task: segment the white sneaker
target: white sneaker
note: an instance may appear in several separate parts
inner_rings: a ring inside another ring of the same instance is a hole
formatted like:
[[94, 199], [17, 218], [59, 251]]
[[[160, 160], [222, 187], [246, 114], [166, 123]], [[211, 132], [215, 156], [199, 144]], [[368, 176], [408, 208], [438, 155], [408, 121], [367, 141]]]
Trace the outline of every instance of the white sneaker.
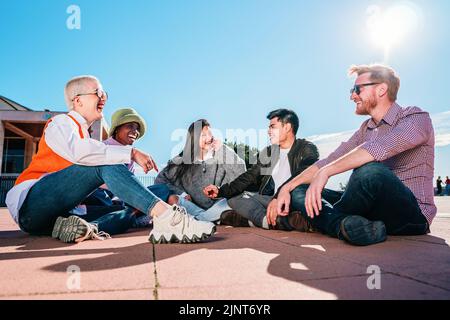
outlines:
[[194, 220], [194, 217], [187, 213], [185, 208], [174, 204], [173, 206], [160, 215], [153, 217], [153, 228], [149, 236], [149, 241], [153, 243], [171, 243], [169, 242], [189, 243], [198, 242], [204, 240], [214, 234], [216, 230], [215, 225], [210, 222]]

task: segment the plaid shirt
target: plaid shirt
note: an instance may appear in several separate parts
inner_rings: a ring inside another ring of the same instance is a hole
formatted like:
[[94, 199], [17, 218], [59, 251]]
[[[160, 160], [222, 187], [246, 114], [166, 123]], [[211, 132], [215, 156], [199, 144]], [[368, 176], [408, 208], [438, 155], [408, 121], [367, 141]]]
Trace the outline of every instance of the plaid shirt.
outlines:
[[434, 131], [429, 114], [417, 107], [410, 107], [402, 108], [395, 102], [377, 125], [372, 118], [366, 120], [347, 142], [343, 142], [337, 149], [326, 158], [315, 163], [320, 168], [332, 162], [348, 153], [357, 147], [363, 148], [373, 156], [376, 162], [380, 162], [387, 166], [414, 194], [421, 210], [430, 225], [437, 211], [434, 201], [433, 179], [434, 167]]

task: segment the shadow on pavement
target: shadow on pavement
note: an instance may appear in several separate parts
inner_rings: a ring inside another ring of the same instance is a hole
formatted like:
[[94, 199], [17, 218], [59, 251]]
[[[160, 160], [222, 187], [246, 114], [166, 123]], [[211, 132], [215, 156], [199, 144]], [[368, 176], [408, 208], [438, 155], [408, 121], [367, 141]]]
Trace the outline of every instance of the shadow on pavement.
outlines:
[[[313, 241], [309, 238], [296, 237], [297, 243], [291, 243], [260, 234], [247, 233], [245, 228], [228, 233], [222, 232], [202, 243], [188, 244], [155, 245], [157, 262], [200, 249], [214, 250], [249, 249], [276, 255], [269, 263], [266, 271], [271, 275], [310, 286], [317, 289], [332, 293], [339, 297], [347, 297], [349, 290], [338, 279], [344, 277], [362, 277], [359, 281], [365, 285], [368, 275], [366, 271], [368, 265], [376, 264], [383, 270], [400, 270], [406, 274], [411, 266], [423, 266], [424, 272], [436, 266], [443, 272], [443, 282], [440, 287], [438, 279], [433, 285], [448, 292], [446, 298], [450, 298], [450, 280], [449, 273], [445, 271], [450, 269], [450, 250], [444, 239], [429, 235], [414, 237], [389, 237], [387, 242], [368, 247], [354, 247], [322, 235], [314, 234]], [[15, 252], [0, 253], [0, 260], [39, 258], [65, 256], [63, 257], [77, 256], [76, 259], [46, 266], [44, 270], [55, 272], [66, 272], [69, 265], [78, 265], [82, 271], [92, 271], [109, 270], [149, 263], [153, 261], [153, 246], [147, 242], [121, 247], [96, 248], [90, 249], [76, 249], [77, 244], [67, 244], [45, 237], [30, 237], [19, 231], [2, 231], [0, 235], [2, 246], [6, 246], [3, 240], [7, 240], [9, 246], [20, 245]], [[323, 277], [324, 270], [332, 270], [333, 266], [323, 264], [335, 263], [345, 270], [345, 266], [352, 270], [343, 275]], [[148, 229], [127, 233], [113, 238], [123, 238], [148, 235]], [[237, 241], [236, 237], [249, 235], [256, 238], [255, 242]], [[319, 244], [323, 250], [300, 246], [300, 242]], [[93, 254], [105, 254], [104, 256], [92, 258]], [[306, 268], [302, 269], [292, 267], [299, 264]], [[277, 231], [281, 235], [290, 233]], [[414, 279], [414, 269], [411, 275]], [[87, 257], [80, 258], [80, 254]]]

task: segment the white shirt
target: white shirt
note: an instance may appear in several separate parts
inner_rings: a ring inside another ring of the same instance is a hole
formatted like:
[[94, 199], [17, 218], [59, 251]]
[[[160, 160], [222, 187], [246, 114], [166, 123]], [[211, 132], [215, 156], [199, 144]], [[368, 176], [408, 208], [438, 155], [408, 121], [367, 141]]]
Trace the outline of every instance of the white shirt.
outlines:
[[275, 193], [281, 185], [291, 177], [291, 173], [290, 166], [288, 159], [288, 154], [290, 150], [291, 149], [280, 149], [280, 155], [279, 159], [272, 172], [272, 177], [274, 181], [275, 185]]
[[[108, 165], [122, 164], [131, 162], [131, 146], [117, 146], [107, 145], [97, 140], [89, 138], [88, 125], [85, 119], [78, 113], [70, 110], [69, 114], [76, 119], [81, 126], [85, 138], [81, 139], [78, 125], [69, 117], [65, 114], [58, 115], [54, 117], [45, 130], [44, 138], [47, 145], [57, 154], [67, 160], [75, 164], [87, 166]], [[32, 179], [23, 182], [13, 187], [8, 193], [5, 201], [10, 213], [14, 220], [18, 223], [18, 213], [30, 189], [39, 179]]]
[[[122, 146], [124, 145], [122, 144], [116, 140], [112, 137], [109, 138], [103, 141], [103, 143], [107, 145], [111, 145]], [[136, 171], [135, 167], [135, 163], [132, 159], [130, 163], [127, 163], [127, 166], [128, 170], [134, 174]]]

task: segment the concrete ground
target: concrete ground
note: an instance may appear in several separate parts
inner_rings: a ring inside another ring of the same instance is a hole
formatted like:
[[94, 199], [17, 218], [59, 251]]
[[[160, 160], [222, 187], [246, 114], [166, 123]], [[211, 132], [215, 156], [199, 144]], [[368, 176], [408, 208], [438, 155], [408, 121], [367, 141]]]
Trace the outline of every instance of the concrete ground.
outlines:
[[367, 247], [354, 247], [332, 238], [314, 233], [271, 231], [249, 228], [219, 227], [216, 236], [206, 242], [198, 244], [151, 245], [147, 240], [149, 230], [136, 230], [106, 241], [88, 241], [78, 244], [66, 244], [48, 237], [31, 237], [20, 231], [10, 217], [6, 209], [0, 209], [0, 299], [208, 299], [253, 299], [273, 300], [285, 299], [450, 299], [450, 197], [438, 197], [436, 201], [439, 213], [434, 221], [429, 235], [406, 237], [389, 237], [387, 242]]

